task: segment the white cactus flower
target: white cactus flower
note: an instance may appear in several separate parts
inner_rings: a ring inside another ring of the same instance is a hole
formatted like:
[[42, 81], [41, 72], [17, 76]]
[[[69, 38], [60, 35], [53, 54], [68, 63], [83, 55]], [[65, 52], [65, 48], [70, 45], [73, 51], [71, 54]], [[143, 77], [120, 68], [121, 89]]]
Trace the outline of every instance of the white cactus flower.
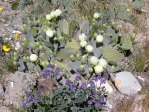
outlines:
[[83, 40], [83, 41], [80, 42], [80, 46], [83, 47], [85, 47], [87, 44], [87, 42]]
[[51, 18], [54, 18], [55, 16], [55, 11], [52, 11], [50, 14]]
[[51, 14], [47, 14], [46, 16], [46, 20], [51, 20], [52, 19]]
[[62, 13], [63, 12], [59, 9], [56, 9], [55, 11], [57, 16], [60, 16]]
[[101, 43], [103, 40], [103, 36], [102, 35], [98, 35], [96, 38], [96, 42], [99, 43]]
[[92, 45], [88, 45], [85, 47], [87, 52], [90, 53], [92, 53], [94, 49]]
[[94, 13], [93, 17], [96, 19], [98, 19], [100, 17], [100, 13]]
[[53, 37], [54, 33], [53, 31], [49, 29], [49, 30], [46, 31], [46, 35], [49, 37]]
[[15, 46], [15, 50], [17, 50], [21, 49], [22, 46], [20, 42], [17, 42]]
[[97, 65], [99, 62], [98, 58], [94, 56], [92, 56], [89, 60], [90, 64], [95, 65]]
[[37, 60], [38, 56], [35, 54], [31, 54], [30, 56], [30, 60], [33, 62]]
[[107, 66], [107, 61], [104, 59], [99, 59], [99, 64], [104, 68], [108, 67]]
[[80, 36], [79, 34], [79, 40], [82, 41], [87, 39], [87, 37], [83, 32]]
[[96, 74], [98, 74], [104, 71], [103, 67], [102, 66], [98, 64], [98, 66], [97, 64], [94, 68]]

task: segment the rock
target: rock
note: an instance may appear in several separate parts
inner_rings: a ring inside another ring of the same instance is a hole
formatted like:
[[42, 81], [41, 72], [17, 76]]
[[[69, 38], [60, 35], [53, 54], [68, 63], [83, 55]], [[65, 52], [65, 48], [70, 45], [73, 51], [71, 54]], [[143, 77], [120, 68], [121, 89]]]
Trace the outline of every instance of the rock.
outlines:
[[0, 84], [0, 96], [2, 96], [4, 92], [3, 86]]
[[6, 86], [6, 90], [4, 96], [4, 104], [9, 105], [9, 104], [13, 104], [14, 106], [19, 107], [22, 101], [20, 100], [22, 100], [22, 96], [25, 95], [26, 90], [27, 91], [29, 91], [29, 88], [31, 85], [35, 85], [36, 84], [36, 80], [37, 74], [35, 73], [28, 73], [18, 72], [13, 73], [15, 74], [10, 74], [10, 77], [6, 80], [8, 80], [8, 85]]
[[115, 82], [114, 80], [115, 85], [121, 94], [129, 95], [133, 95], [140, 91], [142, 87], [141, 86], [137, 80], [130, 72], [126, 71], [122, 72], [120, 72], [115, 75], [116, 77], [115, 78]]
[[3, 100], [3, 97], [4, 91], [3, 87], [0, 83], [0, 106]]

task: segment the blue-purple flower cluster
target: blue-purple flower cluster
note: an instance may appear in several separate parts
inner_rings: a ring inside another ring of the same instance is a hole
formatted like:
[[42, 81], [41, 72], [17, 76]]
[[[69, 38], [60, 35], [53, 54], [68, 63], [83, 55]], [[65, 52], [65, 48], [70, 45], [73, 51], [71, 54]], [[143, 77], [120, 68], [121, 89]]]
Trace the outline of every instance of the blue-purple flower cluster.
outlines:
[[59, 68], [55, 68], [55, 65], [51, 64], [48, 65], [49, 69], [47, 67], [46, 71], [45, 69], [42, 75], [42, 79], [43, 77], [44, 79], [48, 77], [48, 76], [51, 77], [55, 75], [58, 76], [60, 73], [60, 69]]
[[28, 107], [32, 106], [33, 102], [34, 103], [40, 102], [40, 98], [36, 96], [36, 98], [31, 92], [27, 92], [26, 95], [26, 102], [22, 102], [21, 105], [24, 107]]

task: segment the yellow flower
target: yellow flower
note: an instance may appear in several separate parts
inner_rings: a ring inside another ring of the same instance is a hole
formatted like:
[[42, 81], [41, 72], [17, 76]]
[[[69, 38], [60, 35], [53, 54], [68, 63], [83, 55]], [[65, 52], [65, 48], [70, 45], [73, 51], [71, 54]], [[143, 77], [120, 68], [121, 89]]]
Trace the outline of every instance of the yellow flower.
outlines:
[[4, 44], [2, 47], [5, 52], [11, 51], [10, 50], [10, 46], [8, 44]]
[[16, 32], [15, 37], [17, 40], [20, 36], [20, 34], [18, 33], [17, 34]]
[[126, 8], [126, 11], [129, 12], [132, 10], [130, 8]]
[[0, 11], [4, 10], [3, 9], [0, 5]]

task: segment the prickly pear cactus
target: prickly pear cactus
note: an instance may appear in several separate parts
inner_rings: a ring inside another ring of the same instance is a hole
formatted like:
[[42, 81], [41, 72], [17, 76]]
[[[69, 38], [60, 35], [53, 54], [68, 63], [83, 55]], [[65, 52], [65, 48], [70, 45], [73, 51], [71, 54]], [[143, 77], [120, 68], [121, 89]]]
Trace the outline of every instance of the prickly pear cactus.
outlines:
[[[18, 66], [18, 70], [22, 71], [27, 70], [39, 72], [44, 68], [47, 67], [50, 62], [54, 62], [55, 58], [56, 59], [55, 55], [62, 50], [63, 54], [67, 54], [69, 55], [74, 48], [65, 50], [68, 51], [70, 51], [70, 53], [64, 53], [64, 49], [67, 42], [70, 39], [69, 34], [69, 25], [66, 19], [61, 18], [62, 12], [60, 9], [56, 9], [58, 10], [53, 11], [52, 10], [50, 14], [47, 14], [45, 18], [40, 19], [28, 20], [28, 24], [23, 26], [22, 31], [27, 36], [20, 39], [20, 42], [23, 48], [22, 50], [19, 50], [14, 53], [15, 55], [14, 63], [15, 61], [17, 68]], [[62, 56], [65, 57], [65, 56], [66, 55]]]
[[103, 53], [104, 54], [102, 54], [105, 59], [110, 63], [115, 63], [118, 64], [116, 63], [120, 64], [122, 60], [124, 57], [125, 56], [121, 53], [120, 53], [116, 50], [115, 49], [108, 46], [104, 46], [102, 49]]

